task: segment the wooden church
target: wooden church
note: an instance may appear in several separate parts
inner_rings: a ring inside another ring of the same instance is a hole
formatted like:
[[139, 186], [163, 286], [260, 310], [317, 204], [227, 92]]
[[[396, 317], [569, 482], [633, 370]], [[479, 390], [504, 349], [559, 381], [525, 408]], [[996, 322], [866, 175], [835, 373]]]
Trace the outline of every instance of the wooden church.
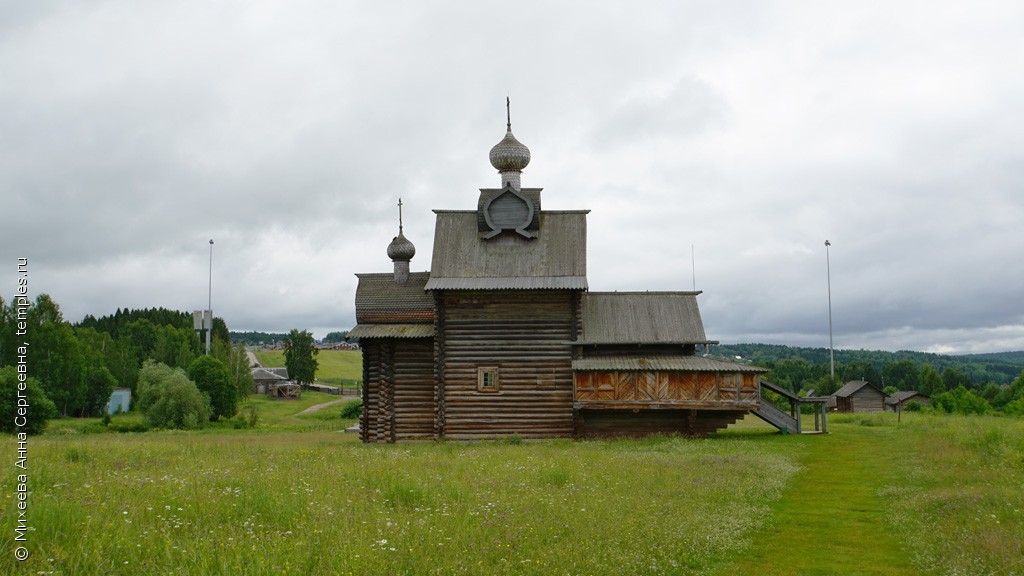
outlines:
[[759, 408], [760, 368], [715, 360], [696, 354], [713, 342], [706, 339], [695, 292], [590, 292], [587, 279], [587, 210], [543, 211], [540, 188], [522, 188], [520, 175], [531, 159], [529, 150], [513, 136], [510, 120], [504, 138], [490, 150], [490, 161], [500, 174], [502, 187], [481, 189], [475, 210], [437, 210], [430, 272], [410, 273], [410, 262], [416, 251], [399, 222], [399, 233], [387, 248], [394, 272], [357, 274], [356, 327], [348, 334], [361, 340], [364, 385], [361, 433], [364, 442], [391, 442], [410, 439], [478, 439], [517, 435], [524, 438], [635, 436], [661, 432], [704, 436]]

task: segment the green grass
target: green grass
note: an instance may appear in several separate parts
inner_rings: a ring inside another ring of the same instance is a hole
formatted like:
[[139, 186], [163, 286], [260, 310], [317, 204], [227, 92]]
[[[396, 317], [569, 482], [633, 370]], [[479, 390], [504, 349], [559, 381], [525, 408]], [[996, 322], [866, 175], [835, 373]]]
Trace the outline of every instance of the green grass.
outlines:
[[878, 427], [842, 426], [833, 418], [833, 426], [839, 426], [839, 432], [826, 436], [797, 435], [773, 437], [765, 441], [791, 443], [793, 450], [801, 452], [802, 470], [792, 478], [784, 495], [771, 506], [771, 519], [754, 538], [756, 544], [750, 554], [728, 565], [723, 574], [746, 573], [761, 573], [759, 568], [768, 565], [773, 567], [771, 574], [801, 576], [845, 574], [900, 575], [916, 574], [906, 549], [898, 545], [900, 538], [897, 526], [889, 522], [889, 508], [893, 505], [880, 488], [898, 484], [899, 458], [914, 446], [909, 439]]
[[965, 417], [904, 414], [899, 425], [894, 414], [830, 415], [830, 427], [836, 432], [826, 437], [804, 436], [775, 441], [795, 442], [795, 449], [803, 451], [801, 471], [793, 477], [782, 498], [772, 504], [772, 518], [754, 538], [757, 543], [748, 557], [731, 562], [720, 573], [766, 573], [780, 575], [1024, 574], [1024, 491], [1024, 420], [990, 417]]
[[[362, 359], [360, 350], [320, 350], [317, 356], [318, 366], [316, 377], [317, 382], [338, 386], [353, 386], [362, 379]], [[262, 365], [272, 367], [280, 367], [285, 366], [283, 350], [259, 350], [254, 352]]]
[[[51, 571], [67, 574], [319, 574], [323, 573], [358, 574], [695, 574], [711, 560], [741, 553], [750, 543], [743, 536], [756, 526], [768, 500], [777, 496], [795, 467], [776, 449], [764, 449], [749, 441], [722, 443], [676, 439], [624, 442], [428, 443], [364, 446], [352, 436], [333, 432], [208, 435], [170, 432], [134, 435], [52, 436], [33, 439], [30, 559], [18, 566], [10, 553], [0, 556], [0, 573]], [[5, 551], [12, 548], [10, 529], [0, 533]], [[4, 484], [5, 493], [14, 493], [10, 474]], [[0, 523], [12, 524], [8, 506]]]
[[[300, 400], [282, 400], [272, 399], [265, 395], [250, 394], [247, 399], [239, 403], [238, 414], [247, 417], [249, 406], [257, 411], [257, 424], [254, 431], [266, 433], [276, 432], [299, 431], [343, 430], [355, 423], [355, 419], [342, 419], [340, 415], [341, 405], [329, 407], [314, 413], [299, 415], [303, 410], [315, 405], [340, 400], [340, 396], [312, 391], [303, 391]], [[63, 418], [51, 420], [47, 428], [47, 435], [67, 435], [114, 432], [144, 423], [142, 414], [134, 412], [112, 416], [109, 428], [104, 426], [101, 418]], [[201, 434], [218, 433], [235, 429], [231, 420], [208, 423], [202, 430], [195, 432]]]
[[567, 441], [432, 442], [362, 446], [354, 435], [323, 428], [318, 418], [294, 416], [301, 404], [276, 400], [257, 429], [131, 434], [49, 434], [29, 440], [29, 560], [19, 564], [13, 558], [17, 469], [9, 466], [0, 486], [5, 499], [0, 519], [0, 573], [121, 574], [916, 574], [1024, 574], [1024, 421], [1001, 418], [941, 417], [905, 414], [897, 427], [894, 415], [830, 417], [828, 436], [781, 436], [749, 418], [708, 441], [673, 438], [582, 442]]

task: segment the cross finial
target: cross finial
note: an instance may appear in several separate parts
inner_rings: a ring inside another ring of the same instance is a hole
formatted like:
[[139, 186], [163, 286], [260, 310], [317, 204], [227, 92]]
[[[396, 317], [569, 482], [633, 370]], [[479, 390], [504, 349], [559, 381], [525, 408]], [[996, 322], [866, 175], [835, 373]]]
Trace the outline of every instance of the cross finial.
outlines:
[[510, 112], [510, 97], [506, 97], [507, 119], [507, 127], [509, 131], [511, 129]]
[[402, 208], [403, 205], [402, 200], [400, 197], [398, 203], [399, 212], [400, 236], [403, 232]]

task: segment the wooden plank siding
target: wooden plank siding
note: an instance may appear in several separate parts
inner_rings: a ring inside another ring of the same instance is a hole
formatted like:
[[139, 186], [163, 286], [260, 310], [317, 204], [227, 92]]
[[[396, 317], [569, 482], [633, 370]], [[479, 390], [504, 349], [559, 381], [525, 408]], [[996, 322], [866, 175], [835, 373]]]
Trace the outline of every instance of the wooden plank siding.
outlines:
[[[443, 421], [435, 427], [443, 429], [444, 437], [458, 439], [487, 438], [515, 434], [528, 438], [571, 436], [573, 431], [573, 402], [572, 341], [576, 336], [579, 291], [555, 290], [444, 291], [439, 297], [444, 319], [443, 329], [437, 335], [439, 348], [444, 352], [439, 367], [443, 391]], [[481, 366], [497, 368], [497, 391], [487, 392], [478, 390], [478, 370]]]
[[713, 410], [757, 409], [759, 399], [759, 378], [757, 374], [741, 373], [655, 371], [591, 371], [576, 373], [574, 377], [576, 406], [580, 408], [603, 409], [628, 408], [677, 408]]

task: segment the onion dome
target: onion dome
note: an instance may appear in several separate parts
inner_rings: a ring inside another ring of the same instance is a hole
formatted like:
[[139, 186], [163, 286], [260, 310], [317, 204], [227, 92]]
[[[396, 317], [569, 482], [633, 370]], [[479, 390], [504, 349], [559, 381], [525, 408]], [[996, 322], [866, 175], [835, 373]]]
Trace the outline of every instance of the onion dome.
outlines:
[[530, 163], [530, 150], [515, 138], [512, 132], [509, 123], [505, 137], [490, 150], [489, 158], [492, 166], [500, 172], [513, 171], [521, 171]]
[[387, 256], [393, 261], [410, 261], [415, 254], [416, 250], [412, 242], [408, 240], [400, 230], [399, 235], [393, 238], [387, 249]]

